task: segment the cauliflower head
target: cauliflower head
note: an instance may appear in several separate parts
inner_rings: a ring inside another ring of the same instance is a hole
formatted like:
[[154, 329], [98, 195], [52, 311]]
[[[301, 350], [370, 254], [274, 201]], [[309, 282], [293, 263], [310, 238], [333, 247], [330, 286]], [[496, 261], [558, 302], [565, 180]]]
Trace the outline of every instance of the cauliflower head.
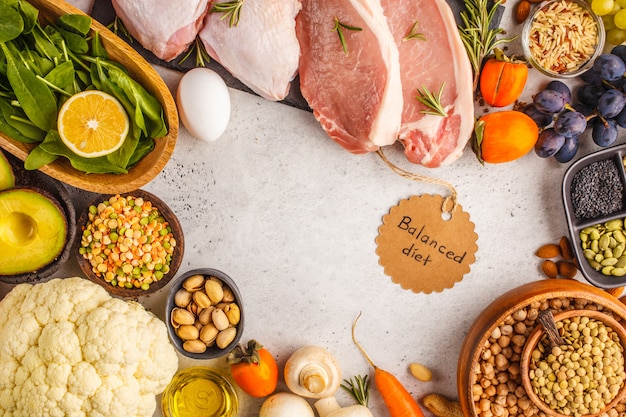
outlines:
[[0, 417], [37, 416], [76, 416], [103, 417], [152, 416], [156, 408], [156, 395], [161, 394], [178, 369], [178, 356], [169, 341], [165, 325], [161, 320], [137, 303], [111, 297], [102, 287], [82, 278], [57, 278], [41, 284], [19, 284], [0, 303], [0, 409]]

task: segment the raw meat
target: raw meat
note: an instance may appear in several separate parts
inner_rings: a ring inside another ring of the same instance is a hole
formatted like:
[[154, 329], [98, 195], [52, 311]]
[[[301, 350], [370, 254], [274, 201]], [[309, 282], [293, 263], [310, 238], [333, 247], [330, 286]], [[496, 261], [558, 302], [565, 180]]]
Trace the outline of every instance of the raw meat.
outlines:
[[[240, 21], [235, 25], [230, 26], [229, 19], [219, 12], [209, 13], [201, 30], [199, 36], [211, 58], [218, 62], [234, 76], [260, 96], [270, 100], [282, 100], [288, 95], [291, 82], [297, 73], [300, 49], [295, 32], [295, 18], [301, 7], [300, 0], [256, 0], [244, 2], [240, 10]], [[209, 8], [213, 7], [214, 1]]]
[[[404, 102], [399, 138], [405, 149], [405, 154], [409, 161], [429, 167], [435, 167], [448, 164], [459, 158], [472, 133], [474, 122], [474, 110], [471, 66], [458, 32], [458, 28], [451, 10], [445, 0], [381, 0], [399, 50]], [[421, 91], [425, 87], [431, 92], [437, 93], [444, 82], [444, 87], [441, 102], [446, 109], [448, 117], [420, 113], [427, 107], [416, 99], [418, 87]], [[416, 30], [423, 35], [424, 39], [403, 40], [417, 20]]]
[[[396, 141], [402, 112], [402, 94], [398, 51], [378, 0], [303, 0], [303, 7], [296, 20], [296, 31], [302, 50], [299, 67], [300, 85], [301, 92], [324, 129], [333, 140], [352, 153], [363, 153], [375, 151], [381, 146], [392, 144]], [[358, 31], [341, 28], [348, 52], [344, 53], [338, 32], [333, 30], [337, 20], [343, 24], [363, 29]]]
[[204, 17], [208, 11], [207, 6], [209, 0], [112, 0], [113, 7], [129, 32], [143, 47], [149, 50], [157, 57], [166, 61], [170, 61], [185, 51], [195, 39]]

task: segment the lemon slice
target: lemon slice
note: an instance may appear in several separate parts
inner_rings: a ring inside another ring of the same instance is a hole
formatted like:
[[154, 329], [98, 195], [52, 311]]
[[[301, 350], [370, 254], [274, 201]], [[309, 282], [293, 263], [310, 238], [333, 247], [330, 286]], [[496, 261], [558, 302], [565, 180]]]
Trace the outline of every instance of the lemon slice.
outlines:
[[71, 96], [62, 106], [59, 112], [57, 125], [61, 140], [71, 150], [78, 155], [87, 158], [93, 158], [110, 154], [121, 147], [129, 131], [129, 123], [128, 116], [122, 105], [115, 97], [98, 90], [87, 90]]

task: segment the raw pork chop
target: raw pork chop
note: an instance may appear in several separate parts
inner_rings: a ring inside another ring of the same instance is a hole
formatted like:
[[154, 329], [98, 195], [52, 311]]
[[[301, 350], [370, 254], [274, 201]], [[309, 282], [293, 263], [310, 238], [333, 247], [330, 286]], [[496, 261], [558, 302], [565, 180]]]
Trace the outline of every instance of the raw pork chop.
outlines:
[[131, 35], [140, 42], [142, 46], [151, 51], [154, 55], [163, 60], [170, 61], [182, 53], [195, 39], [207, 10], [208, 0], [112, 0], [113, 7]]
[[[303, 0], [303, 8], [296, 20], [297, 35], [302, 49], [299, 72], [301, 92], [324, 129], [330, 137], [350, 152], [361, 153], [376, 151], [379, 147], [396, 142], [402, 111], [402, 95], [398, 51], [378, 0]], [[343, 24], [363, 29], [359, 31], [341, 28], [347, 49], [345, 54], [337, 31], [333, 31], [337, 20]]]
[[[471, 66], [458, 32], [458, 28], [451, 10], [445, 0], [381, 0], [399, 50], [404, 100], [404, 106], [399, 137], [405, 148], [405, 153], [409, 161], [429, 167], [435, 167], [449, 163], [459, 158], [472, 132], [474, 121], [474, 114]], [[444, 82], [444, 87], [441, 102], [446, 109], [448, 116], [444, 117], [421, 113], [426, 107], [416, 99], [418, 87], [421, 91], [425, 87], [431, 92], [437, 93]], [[423, 35], [424, 40], [417, 39], [403, 40], [417, 20], [416, 30]]]
[[[298, 70], [298, 61], [300, 49], [295, 33], [295, 18], [301, 7], [300, 0], [254, 0], [244, 2], [240, 10], [240, 19], [236, 25], [230, 26], [229, 19], [219, 12], [209, 13], [201, 30], [199, 36], [211, 58], [218, 62], [235, 77], [259, 95], [269, 100], [281, 100], [289, 94], [290, 84]], [[216, 2], [211, 3], [210, 10]]]

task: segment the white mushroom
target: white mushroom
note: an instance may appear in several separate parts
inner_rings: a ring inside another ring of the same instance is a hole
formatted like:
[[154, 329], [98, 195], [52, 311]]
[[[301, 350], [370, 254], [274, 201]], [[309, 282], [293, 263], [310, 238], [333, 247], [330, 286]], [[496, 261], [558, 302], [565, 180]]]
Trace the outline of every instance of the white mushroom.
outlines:
[[359, 404], [341, 408], [335, 397], [328, 397], [319, 400], [314, 403], [314, 405], [320, 417], [373, 417], [371, 411], [365, 406]]
[[340, 367], [334, 356], [327, 349], [317, 346], [308, 345], [301, 348], [295, 351], [286, 362], [284, 372], [284, 376], [286, 384], [291, 391], [296, 394], [305, 397], [318, 399], [333, 396], [340, 386], [342, 380]]
[[315, 417], [313, 410], [305, 399], [295, 394], [284, 392], [280, 392], [270, 395], [263, 403], [260, 410], [259, 417]]

